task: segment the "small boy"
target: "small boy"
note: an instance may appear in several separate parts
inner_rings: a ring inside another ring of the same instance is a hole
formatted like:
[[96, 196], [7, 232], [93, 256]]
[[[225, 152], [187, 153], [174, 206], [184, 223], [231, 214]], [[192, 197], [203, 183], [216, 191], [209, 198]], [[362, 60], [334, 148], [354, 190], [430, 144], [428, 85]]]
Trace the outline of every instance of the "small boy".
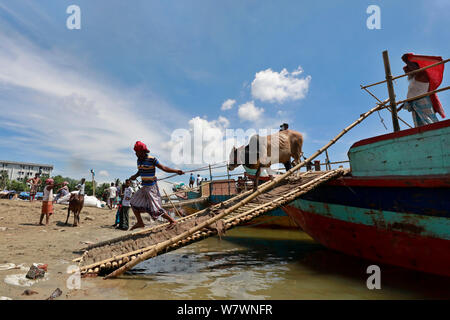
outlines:
[[120, 212], [119, 225], [118, 229], [123, 230], [128, 230], [129, 224], [128, 226], [129, 220], [129, 210], [131, 205], [130, 202], [131, 199], [133, 194], [133, 190], [131, 187], [131, 182], [128, 178], [125, 182], [125, 187], [121, 196], [122, 200]]
[[108, 189], [109, 193], [108, 203], [107, 204], [111, 211], [114, 207], [115, 209], [115, 200], [117, 196], [117, 193], [118, 189], [116, 188], [114, 183], [111, 183], [111, 185]]
[[[118, 202], [115, 218], [115, 223], [112, 225], [117, 229], [118, 229], [120, 224], [121, 214], [122, 205], [123, 193], [125, 188], [125, 184], [122, 184], [120, 191], [118, 187], [114, 187], [116, 190], [119, 196], [119, 204]], [[110, 200], [112, 204], [113, 199], [109, 198], [110, 192], [111, 191], [108, 191], [108, 203], [107, 201], [108, 207], [110, 204]], [[114, 186], [111, 186], [111, 187], [106, 190], [109, 190]], [[110, 207], [110, 210], [112, 210], [112, 207]]]

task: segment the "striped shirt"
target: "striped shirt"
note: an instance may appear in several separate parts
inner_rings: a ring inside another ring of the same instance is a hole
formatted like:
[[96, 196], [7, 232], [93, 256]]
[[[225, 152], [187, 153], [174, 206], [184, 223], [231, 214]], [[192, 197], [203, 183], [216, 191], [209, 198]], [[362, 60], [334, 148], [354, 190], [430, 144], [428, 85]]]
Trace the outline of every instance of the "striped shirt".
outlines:
[[146, 159], [144, 160], [137, 160], [137, 164], [139, 176], [141, 177], [143, 186], [151, 186], [155, 184], [156, 182], [155, 170], [157, 165], [159, 164], [158, 160], [154, 157], [148, 155]]

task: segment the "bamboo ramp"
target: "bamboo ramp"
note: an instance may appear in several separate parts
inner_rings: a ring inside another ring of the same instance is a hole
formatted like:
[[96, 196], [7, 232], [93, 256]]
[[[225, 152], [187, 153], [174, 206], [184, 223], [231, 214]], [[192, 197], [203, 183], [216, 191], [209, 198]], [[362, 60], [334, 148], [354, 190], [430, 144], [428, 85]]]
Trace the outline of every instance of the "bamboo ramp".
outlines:
[[[298, 171], [266, 191], [261, 193], [246, 203], [242, 205], [242, 199], [251, 195], [252, 191], [245, 192], [219, 204], [197, 212], [189, 216], [178, 219], [176, 226], [171, 229], [166, 228], [168, 224], [164, 224], [148, 229], [92, 245], [87, 247], [79, 263], [81, 274], [113, 274], [130, 262], [139, 262], [176, 249], [215, 235], [222, 236], [227, 230], [245, 223], [265, 213], [287, 204], [323, 183], [346, 174], [350, 170], [341, 168], [333, 170], [313, 172], [315, 171], [302, 172]], [[164, 245], [164, 250], [157, 250], [158, 246]]]

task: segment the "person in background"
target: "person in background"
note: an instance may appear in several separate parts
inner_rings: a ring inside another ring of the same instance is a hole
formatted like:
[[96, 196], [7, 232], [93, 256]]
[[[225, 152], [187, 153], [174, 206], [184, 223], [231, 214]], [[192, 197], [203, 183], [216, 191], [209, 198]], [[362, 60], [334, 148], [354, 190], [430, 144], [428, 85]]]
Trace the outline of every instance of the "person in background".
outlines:
[[134, 150], [137, 157], [137, 162], [138, 172], [128, 179], [132, 181], [135, 180], [140, 176], [142, 180], [142, 187], [131, 197], [130, 205], [136, 217], [137, 223], [130, 230], [146, 227], [141, 216], [142, 211], [150, 214], [152, 218], [156, 220], [161, 216], [170, 222], [171, 227], [177, 223], [172, 217], [170, 217], [162, 206], [162, 202], [161, 197], [157, 183], [157, 179], [155, 175], [156, 167], [168, 173], [177, 173], [179, 176], [185, 173], [181, 170], [172, 169], [163, 165], [154, 157], [149, 155], [149, 150], [145, 144], [140, 141], [137, 141], [134, 146]]
[[111, 185], [108, 189], [109, 194], [108, 203], [108, 207], [109, 207], [111, 211], [115, 205], [115, 199], [117, 195], [117, 188], [116, 188], [114, 183], [111, 183]]
[[193, 173], [190, 174], [189, 183], [189, 188], [193, 188], [194, 187], [195, 179]]
[[197, 182], [197, 187], [201, 185], [202, 179], [202, 178], [199, 173], [197, 176], [196, 184]]
[[85, 178], [82, 178], [80, 182], [76, 187], [77, 190], [79, 190], [79, 195], [83, 195], [84, 197], [85, 193]]
[[53, 201], [53, 202], [57, 202], [58, 199], [63, 197], [67, 195], [70, 191], [68, 187], [69, 182], [65, 181], [64, 180], [63, 185], [59, 190], [58, 188], [57, 193]]
[[133, 193], [133, 189], [132, 191], [130, 180], [127, 179], [125, 182], [122, 195], [121, 196], [122, 199], [121, 206], [120, 214], [119, 223], [118, 229], [126, 231], [129, 227], [129, 215], [130, 203]]
[[39, 185], [41, 185], [41, 180], [39, 177], [39, 173], [36, 173], [34, 178], [31, 178], [27, 180], [28, 181], [26, 182], [31, 184], [30, 195], [30, 202], [34, 201]]
[[40, 218], [39, 225], [43, 225], [43, 220], [44, 216], [46, 217], [46, 221], [45, 225], [48, 225], [49, 221], [49, 217], [54, 213], [53, 208], [53, 188], [60, 185], [55, 185], [53, 179], [50, 178], [45, 181], [46, 186], [44, 188], [41, 214]]
[[[117, 208], [115, 218], [115, 223], [112, 225], [117, 229], [118, 229], [121, 222], [120, 219], [121, 218], [120, 214], [122, 207], [122, 201], [121, 201], [123, 193], [124, 185], [123, 183], [120, 189], [118, 186], [116, 187], [117, 191], [117, 197], [113, 199], [115, 202], [115, 199], [119, 198], [119, 200], [117, 204]], [[111, 202], [113, 202], [112, 200]]]

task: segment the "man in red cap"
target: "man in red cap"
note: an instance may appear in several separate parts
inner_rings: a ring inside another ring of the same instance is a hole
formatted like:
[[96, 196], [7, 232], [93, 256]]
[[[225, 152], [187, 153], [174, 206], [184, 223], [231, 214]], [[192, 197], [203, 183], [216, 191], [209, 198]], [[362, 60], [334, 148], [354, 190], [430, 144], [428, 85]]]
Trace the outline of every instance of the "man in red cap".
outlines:
[[158, 217], [162, 216], [169, 221], [172, 226], [177, 222], [171, 217], [167, 213], [162, 207], [162, 203], [155, 173], [157, 167], [162, 170], [169, 173], [176, 173], [180, 175], [185, 173], [181, 170], [172, 169], [163, 165], [154, 157], [149, 155], [149, 151], [146, 145], [140, 141], [136, 141], [134, 148], [137, 158], [137, 162], [138, 172], [129, 178], [130, 181], [135, 180], [140, 176], [142, 181], [142, 187], [135, 193], [131, 199], [130, 204], [134, 214], [136, 215], [137, 223], [129, 230], [145, 227], [144, 223], [141, 216], [142, 211], [150, 214], [153, 219], [157, 219]]
[[[441, 104], [436, 94], [432, 94], [432, 95], [407, 102], [402, 106], [407, 110], [412, 112], [415, 127], [430, 124], [438, 121], [436, 114], [437, 112], [443, 118], [445, 118], [445, 114]], [[436, 90], [442, 82], [444, 68], [443, 64], [439, 65], [411, 75], [408, 75], [409, 84], [407, 96], [408, 99]], [[433, 64], [442, 61], [442, 57], [415, 55], [411, 53], [407, 53], [402, 56], [402, 59], [406, 64], [403, 69], [407, 73]]]

